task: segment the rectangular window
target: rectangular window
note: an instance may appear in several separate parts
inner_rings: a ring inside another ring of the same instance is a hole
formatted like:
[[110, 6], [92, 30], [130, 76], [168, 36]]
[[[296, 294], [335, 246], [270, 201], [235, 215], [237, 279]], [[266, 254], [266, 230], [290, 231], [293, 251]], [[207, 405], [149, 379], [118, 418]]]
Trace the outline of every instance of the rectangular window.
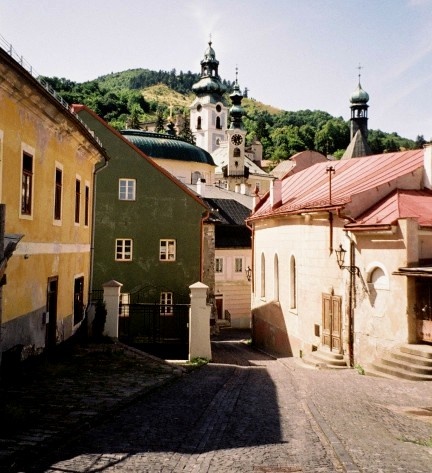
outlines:
[[176, 259], [176, 241], [173, 239], [163, 239], [161, 240], [160, 241], [160, 261], [175, 261]]
[[243, 272], [243, 258], [235, 258], [235, 271], [236, 273], [240, 273]]
[[135, 200], [135, 196], [136, 180], [134, 179], [120, 179], [119, 182], [119, 200], [128, 200], [132, 201]]
[[81, 187], [81, 183], [80, 179], [76, 179], [75, 198], [75, 223], [79, 223], [80, 219], [80, 205]]
[[21, 215], [32, 215], [32, 203], [33, 181], [33, 157], [29, 154], [24, 152], [22, 160], [22, 184], [21, 207]]
[[163, 315], [173, 315], [173, 293], [171, 292], [161, 292], [160, 297], [160, 314]]
[[85, 196], [84, 221], [84, 225], [87, 226], [89, 225], [89, 209], [90, 193], [90, 189], [88, 185], [85, 185]]
[[218, 273], [222, 273], [223, 271], [223, 258], [216, 258], [215, 263], [215, 272]]
[[132, 240], [130, 239], [116, 239], [116, 243], [115, 260], [118, 261], [131, 261], [132, 259]]
[[54, 219], [57, 220], [61, 220], [62, 200], [62, 189], [63, 181], [62, 170], [58, 168], [56, 168], [55, 173], [55, 188], [54, 211]]

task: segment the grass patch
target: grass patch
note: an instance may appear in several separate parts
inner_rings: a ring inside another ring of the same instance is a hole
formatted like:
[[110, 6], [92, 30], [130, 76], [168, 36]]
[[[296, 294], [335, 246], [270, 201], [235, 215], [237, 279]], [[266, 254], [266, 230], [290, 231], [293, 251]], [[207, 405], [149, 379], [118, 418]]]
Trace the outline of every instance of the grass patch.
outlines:
[[402, 437], [401, 439], [403, 442], [407, 442], [412, 443], [418, 445], [427, 447], [432, 448], [432, 437], [431, 437], [427, 439], [410, 439], [406, 437]]

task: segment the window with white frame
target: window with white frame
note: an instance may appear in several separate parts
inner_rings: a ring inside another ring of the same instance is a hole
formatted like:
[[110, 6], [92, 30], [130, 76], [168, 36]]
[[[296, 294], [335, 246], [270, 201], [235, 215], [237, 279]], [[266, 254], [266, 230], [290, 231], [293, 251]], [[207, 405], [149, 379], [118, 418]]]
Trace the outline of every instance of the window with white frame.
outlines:
[[239, 257], [237, 257], [235, 258], [235, 262], [234, 269], [235, 273], [242, 273], [243, 271], [243, 258]]
[[119, 179], [119, 200], [127, 200], [131, 201], [135, 200], [136, 192], [136, 181], [135, 179], [131, 179], [121, 178], [123, 179]]
[[294, 255], [291, 255], [290, 262], [290, 309], [296, 309], [297, 307], [297, 278], [296, 261]]
[[218, 273], [223, 273], [223, 258], [217, 257], [215, 260], [215, 272]]
[[54, 220], [60, 221], [62, 216], [62, 206], [63, 184], [63, 170], [61, 165], [55, 167], [55, 180], [54, 203]]
[[90, 188], [88, 183], [86, 182], [85, 186], [84, 205], [84, 225], [87, 226], [89, 225], [89, 218], [90, 192]]
[[132, 259], [132, 254], [133, 244], [132, 239], [116, 239], [115, 256], [115, 260], [118, 261], [131, 261]]
[[175, 261], [176, 259], [176, 241], [173, 239], [161, 239], [160, 242], [160, 261]]
[[160, 295], [160, 314], [163, 315], [173, 315], [173, 293], [171, 292], [161, 292]]
[[21, 199], [21, 214], [29, 216], [32, 214], [32, 207], [33, 185], [33, 156], [25, 151], [22, 157], [22, 176]]
[[80, 219], [80, 211], [81, 191], [81, 180], [78, 176], [75, 181], [75, 223], [79, 225]]

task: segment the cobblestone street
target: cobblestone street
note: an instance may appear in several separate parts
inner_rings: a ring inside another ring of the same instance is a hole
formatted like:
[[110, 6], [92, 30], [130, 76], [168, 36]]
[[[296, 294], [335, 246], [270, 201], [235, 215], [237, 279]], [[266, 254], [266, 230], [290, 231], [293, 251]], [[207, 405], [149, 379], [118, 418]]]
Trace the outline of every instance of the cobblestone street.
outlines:
[[213, 363], [190, 373], [151, 393], [110, 417], [102, 424], [82, 434], [64, 447], [22, 470], [30, 472], [94, 472], [98, 471], [163, 472], [330, 472], [397, 472], [424, 473], [432, 471], [432, 384], [389, 380], [360, 376], [355, 370], [321, 371], [310, 369], [293, 359], [273, 359], [251, 349], [246, 344], [232, 341], [213, 341]]

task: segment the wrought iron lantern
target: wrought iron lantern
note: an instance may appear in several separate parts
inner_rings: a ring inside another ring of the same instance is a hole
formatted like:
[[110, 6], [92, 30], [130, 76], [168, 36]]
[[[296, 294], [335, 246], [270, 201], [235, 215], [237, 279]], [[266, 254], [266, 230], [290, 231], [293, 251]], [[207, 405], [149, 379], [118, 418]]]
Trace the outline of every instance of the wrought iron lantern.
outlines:
[[246, 277], [249, 283], [251, 281], [252, 275], [252, 270], [249, 265], [246, 270]]
[[347, 269], [351, 274], [355, 274], [359, 275], [360, 271], [358, 267], [349, 265], [350, 266], [345, 266], [344, 264], [347, 251], [342, 247], [342, 244], [339, 244], [339, 249], [335, 250], [337, 262], [340, 269]]

